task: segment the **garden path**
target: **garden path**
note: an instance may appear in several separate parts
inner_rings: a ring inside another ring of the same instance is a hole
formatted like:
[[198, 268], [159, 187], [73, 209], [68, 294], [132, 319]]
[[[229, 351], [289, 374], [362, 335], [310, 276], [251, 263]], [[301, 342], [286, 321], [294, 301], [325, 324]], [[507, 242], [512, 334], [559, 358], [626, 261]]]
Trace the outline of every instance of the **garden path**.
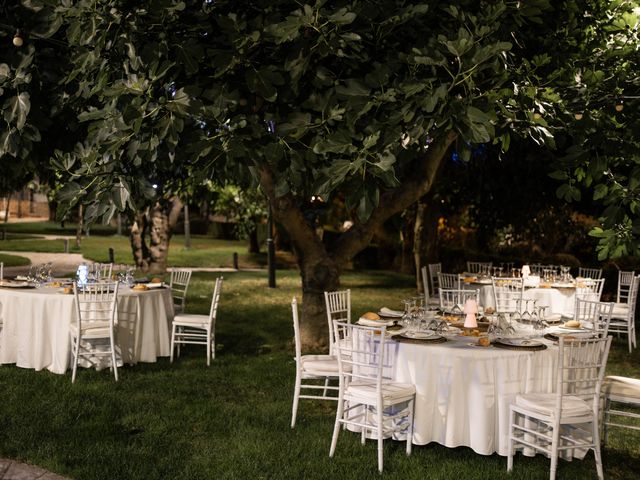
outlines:
[[0, 480], [70, 480], [66, 477], [63, 477], [35, 466], [22, 463], [7, 459], [0, 458]]

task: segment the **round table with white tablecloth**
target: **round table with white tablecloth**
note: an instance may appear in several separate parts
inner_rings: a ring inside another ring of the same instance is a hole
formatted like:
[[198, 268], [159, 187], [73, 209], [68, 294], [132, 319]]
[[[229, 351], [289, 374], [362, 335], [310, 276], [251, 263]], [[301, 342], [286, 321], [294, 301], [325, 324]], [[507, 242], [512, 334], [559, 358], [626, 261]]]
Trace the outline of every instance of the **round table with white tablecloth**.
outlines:
[[[0, 363], [15, 364], [19, 367], [41, 370], [46, 369], [54, 373], [62, 374], [66, 372], [71, 358], [71, 346], [69, 336], [69, 327], [75, 320], [74, 296], [61, 293], [59, 288], [45, 286], [35, 289], [0, 288], [0, 303], [2, 307], [3, 329], [0, 338]], [[116, 335], [123, 363], [155, 362], [158, 357], [170, 355], [170, 342], [169, 327], [174, 316], [171, 293], [168, 287], [138, 291], [120, 285], [118, 292], [118, 321]]]
[[391, 343], [393, 380], [410, 383], [416, 386], [413, 444], [423, 445], [434, 442], [450, 447], [466, 446], [481, 454], [493, 454], [508, 455], [509, 407], [517, 394], [531, 392], [551, 392], [555, 388], [557, 360], [557, 347], [549, 343], [547, 349], [537, 351], [501, 349], [493, 346], [483, 347], [475, 346], [476, 340], [470, 337], [453, 337], [443, 344]]

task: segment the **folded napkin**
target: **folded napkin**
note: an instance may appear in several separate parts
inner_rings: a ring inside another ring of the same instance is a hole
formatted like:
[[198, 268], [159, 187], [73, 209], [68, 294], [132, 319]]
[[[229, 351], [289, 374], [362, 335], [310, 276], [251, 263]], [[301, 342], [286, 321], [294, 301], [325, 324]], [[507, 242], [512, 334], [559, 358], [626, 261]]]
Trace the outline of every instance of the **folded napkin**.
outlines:
[[379, 314], [383, 316], [392, 317], [402, 317], [404, 314], [404, 312], [390, 309], [386, 307], [382, 307], [379, 311]]
[[372, 320], [361, 317], [358, 321], [357, 323], [364, 326], [370, 326], [377, 327], [386, 326], [390, 326], [394, 324], [394, 320]]
[[21, 281], [27, 281], [28, 279], [28, 277], [20, 275], [19, 275], [15, 277], [16, 280]]

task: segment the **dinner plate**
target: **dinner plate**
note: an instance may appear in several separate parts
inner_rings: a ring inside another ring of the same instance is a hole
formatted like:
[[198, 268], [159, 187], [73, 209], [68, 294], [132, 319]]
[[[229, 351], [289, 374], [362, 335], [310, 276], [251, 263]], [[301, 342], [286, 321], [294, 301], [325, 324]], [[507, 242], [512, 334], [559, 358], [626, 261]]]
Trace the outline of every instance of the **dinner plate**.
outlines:
[[511, 349], [518, 350], [520, 349], [525, 350], [542, 350], [547, 348], [545, 344], [539, 341], [529, 339], [515, 338], [497, 338], [493, 343], [493, 345], [499, 348]]
[[580, 332], [587, 332], [591, 330], [581, 327], [573, 327], [557, 326], [553, 328], [563, 331], [561, 332], [575, 332], [573, 333]]
[[35, 288], [35, 285], [31, 284], [27, 282], [13, 281], [0, 281], [0, 287], [7, 288], [28, 289]]
[[435, 339], [442, 336], [434, 333], [430, 331], [424, 332], [411, 332], [407, 331], [402, 334], [402, 336], [404, 336], [408, 338], [425, 340], [434, 339]]

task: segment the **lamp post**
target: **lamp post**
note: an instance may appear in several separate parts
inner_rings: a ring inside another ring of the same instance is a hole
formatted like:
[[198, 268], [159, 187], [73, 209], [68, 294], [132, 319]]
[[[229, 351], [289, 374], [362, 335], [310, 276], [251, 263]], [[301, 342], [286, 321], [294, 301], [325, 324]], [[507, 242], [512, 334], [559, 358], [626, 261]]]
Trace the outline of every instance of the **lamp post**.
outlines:
[[275, 253], [275, 247], [273, 239], [273, 226], [272, 209], [270, 200], [268, 200], [267, 229], [267, 237], [266, 241], [267, 245], [268, 265], [268, 288], [276, 288], [276, 276]]

